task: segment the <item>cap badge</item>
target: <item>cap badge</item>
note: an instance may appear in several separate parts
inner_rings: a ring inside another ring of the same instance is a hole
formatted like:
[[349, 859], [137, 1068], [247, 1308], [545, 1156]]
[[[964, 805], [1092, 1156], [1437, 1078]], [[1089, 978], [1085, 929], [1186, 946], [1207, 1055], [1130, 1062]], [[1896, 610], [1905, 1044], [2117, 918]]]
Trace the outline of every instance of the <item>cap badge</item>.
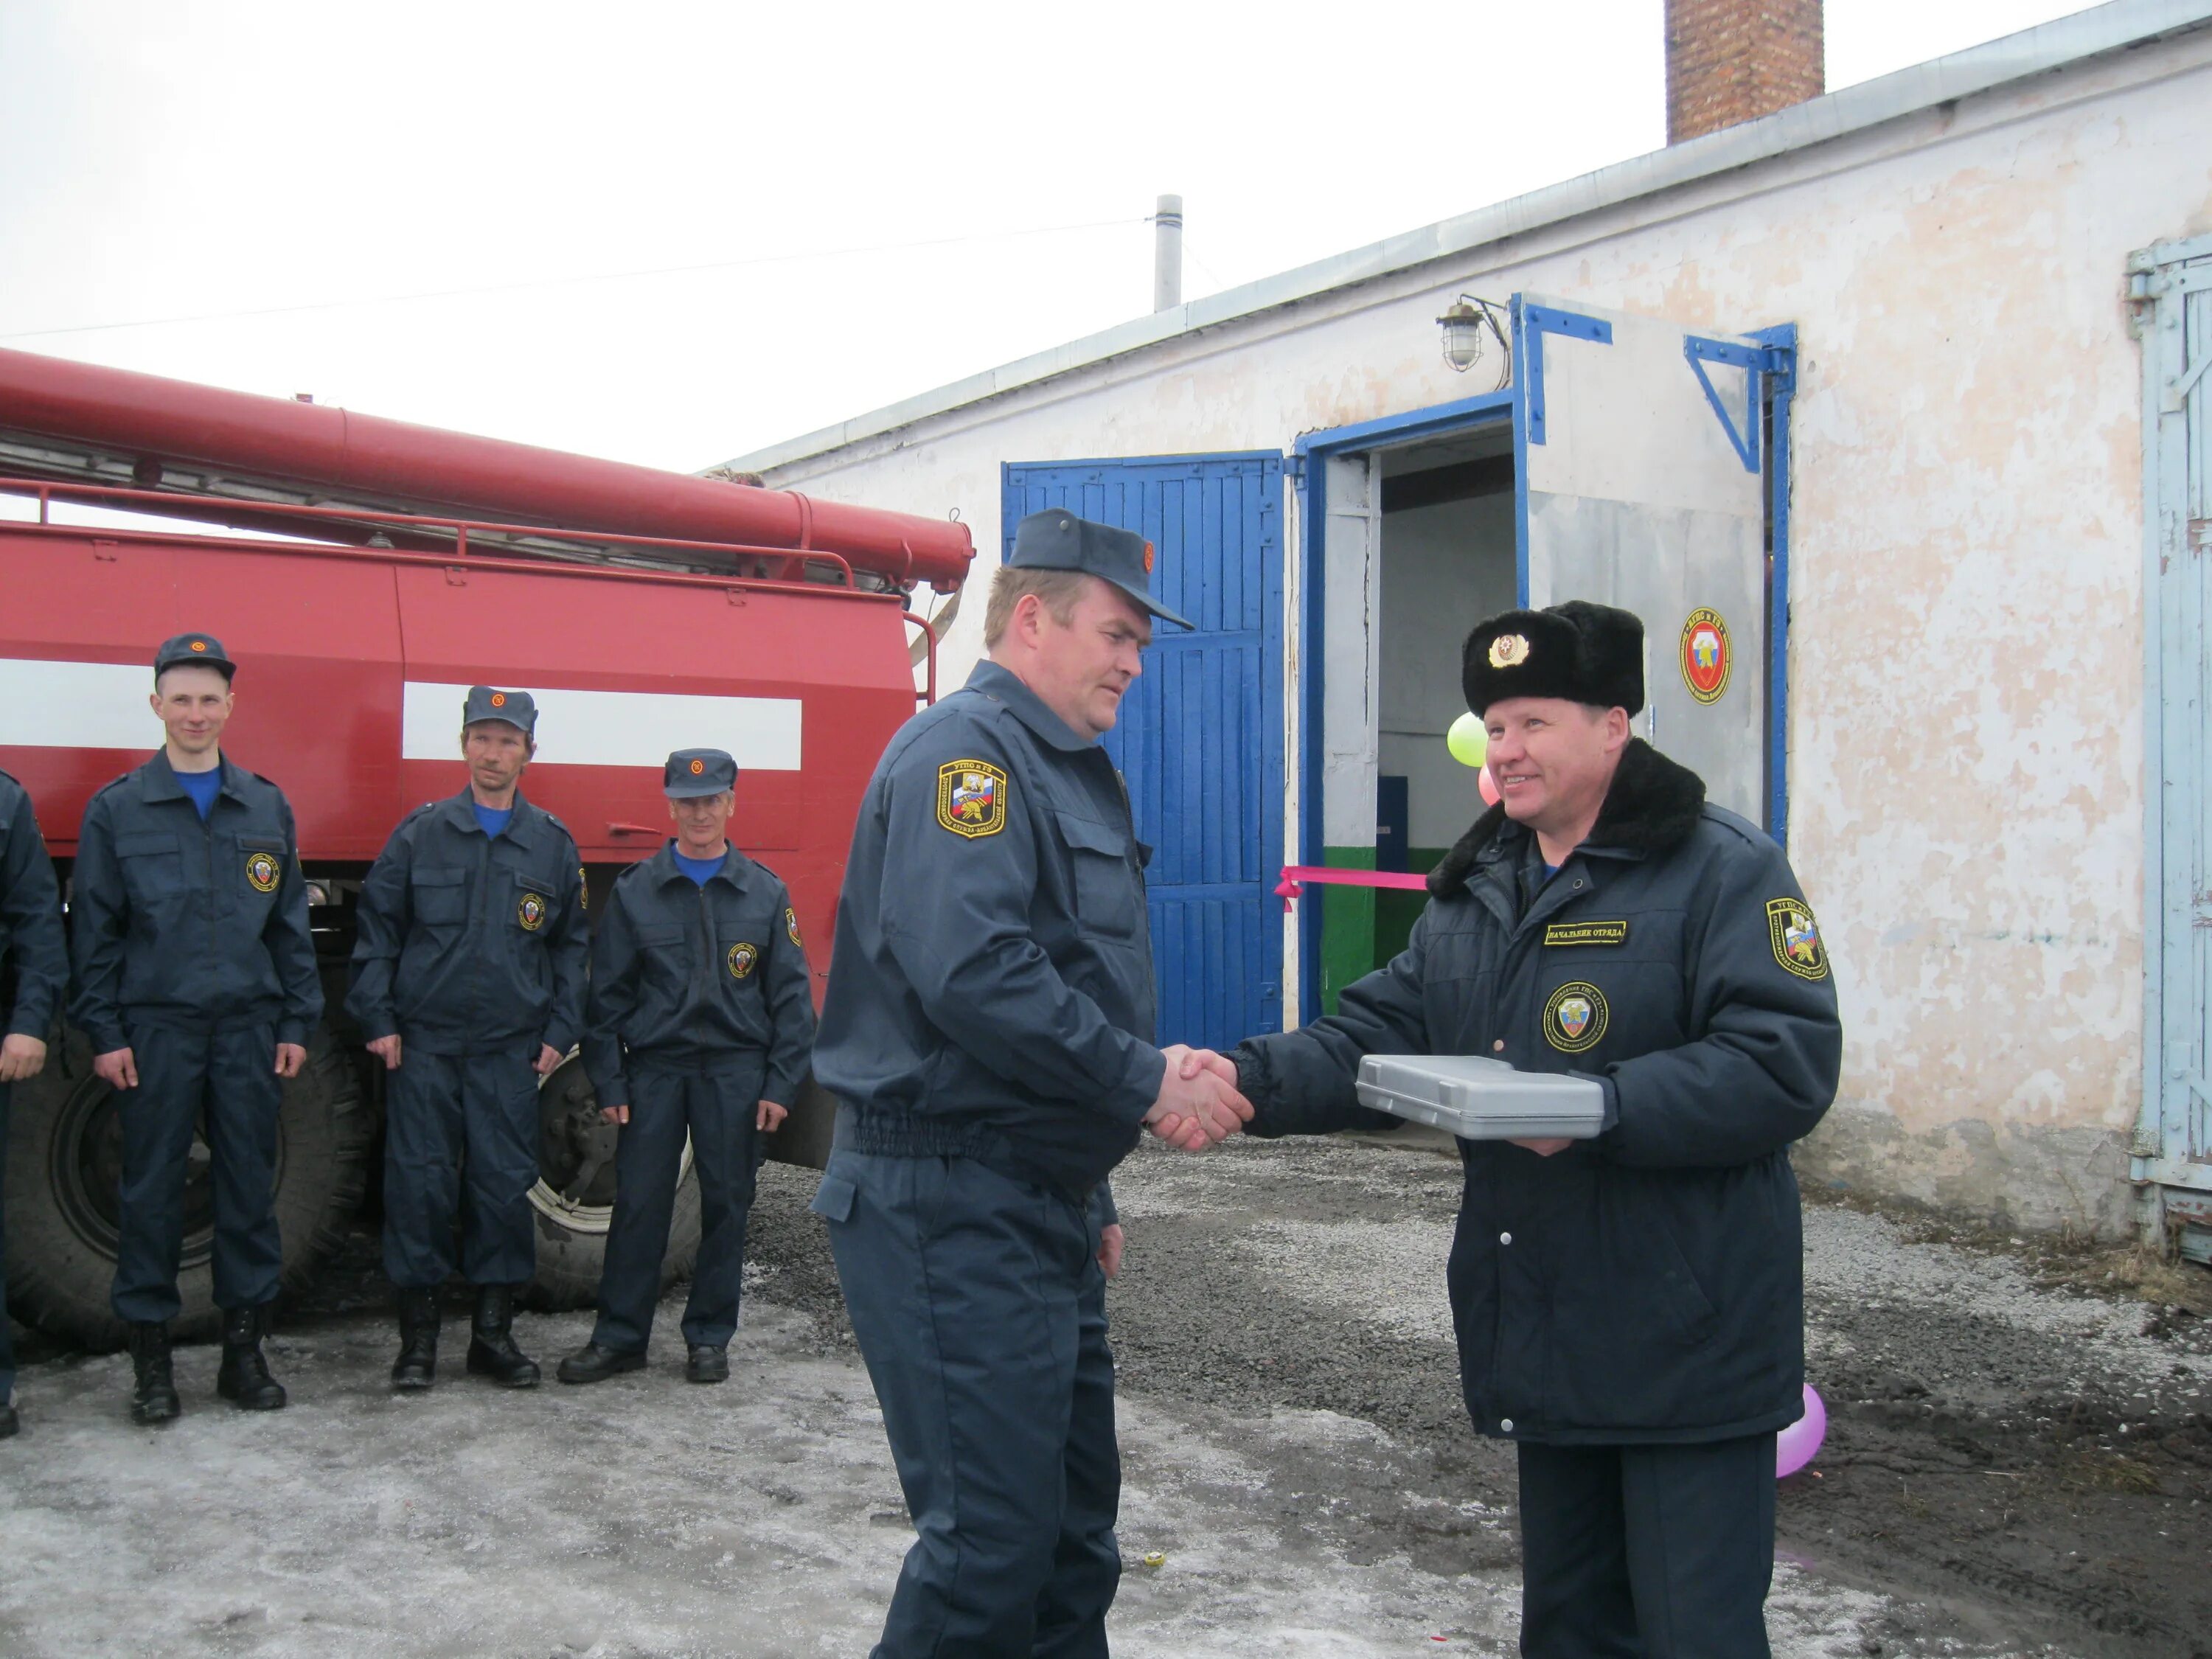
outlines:
[[1529, 645], [1525, 636], [1518, 634], [1499, 635], [1491, 642], [1487, 659], [1492, 668], [1501, 670], [1518, 665], [1528, 659]]
[[1788, 972], [1808, 981], [1821, 981], [1829, 975], [1829, 963], [1812, 908], [1801, 898], [1776, 898], [1765, 905], [1774, 955], [1778, 964]]
[[273, 892], [281, 883], [282, 867], [277, 859], [267, 851], [256, 851], [249, 854], [245, 860], [245, 873], [249, 884], [255, 891], [264, 894]]
[[961, 759], [945, 763], [939, 770], [937, 813], [940, 824], [953, 834], [970, 840], [995, 834], [1004, 828], [1007, 778], [1001, 769], [979, 759]]
[[689, 771], [695, 776], [702, 775], [705, 769], [703, 760], [697, 758], [693, 758], [689, 763]]
[[751, 974], [758, 960], [758, 948], [750, 943], [740, 942], [731, 946], [726, 956], [728, 969], [732, 978], [742, 981]]
[[1547, 1005], [1543, 1022], [1544, 1035], [1552, 1047], [1565, 1054], [1580, 1054], [1596, 1045], [1602, 1039], [1608, 1024], [1608, 1006], [1601, 990], [1589, 982], [1575, 981], [1562, 986], [1553, 992]]
[[195, 639], [190, 642], [190, 649], [196, 653], [205, 653], [209, 648], [205, 641]]
[[547, 915], [548, 902], [544, 896], [533, 892], [526, 892], [520, 898], [517, 913], [519, 924], [526, 931], [535, 932], [540, 928]]
[[1680, 670], [1686, 687], [1695, 702], [1709, 705], [1717, 702], [1727, 689], [1734, 661], [1726, 623], [1717, 611], [1702, 607], [1692, 611], [1681, 631], [1679, 650]]
[[1154, 544], [1149, 541], [1145, 543], [1143, 559], [1143, 568], [1148, 575], [1153, 572], [1155, 567], [1156, 556]]
[[504, 707], [507, 698], [504, 692], [495, 691], [491, 696], [489, 701], [492, 707], [498, 708]]

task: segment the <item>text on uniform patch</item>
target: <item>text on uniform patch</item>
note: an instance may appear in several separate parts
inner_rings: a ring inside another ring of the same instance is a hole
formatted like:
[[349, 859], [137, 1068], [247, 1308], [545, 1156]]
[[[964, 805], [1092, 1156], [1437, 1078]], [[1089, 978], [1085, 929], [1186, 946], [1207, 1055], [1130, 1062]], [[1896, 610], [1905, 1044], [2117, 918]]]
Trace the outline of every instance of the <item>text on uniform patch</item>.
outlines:
[[1621, 920], [1550, 924], [1545, 929], [1544, 944], [1547, 946], [1583, 946], [1619, 945], [1626, 943], [1628, 937], [1628, 922]]

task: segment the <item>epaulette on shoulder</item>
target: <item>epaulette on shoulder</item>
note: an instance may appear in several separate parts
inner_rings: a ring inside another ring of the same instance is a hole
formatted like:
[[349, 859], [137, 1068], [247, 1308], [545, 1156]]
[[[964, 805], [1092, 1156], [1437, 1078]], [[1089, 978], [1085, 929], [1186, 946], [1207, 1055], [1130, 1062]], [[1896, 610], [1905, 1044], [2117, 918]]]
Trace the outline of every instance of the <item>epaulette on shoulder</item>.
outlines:
[[1730, 810], [1708, 801], [1704, 805], [1701, 814], [1703, 821], [1725, 832], [1732, 842], [1762, 850], [1772, 849], [1775, 845], [1771, 836], [1748, 820]]
[[574, 837], [562, 820], [556, 815], [533, 802], [532, 805], [550, 825], [570, 841], [572, 845], [575, 844]]

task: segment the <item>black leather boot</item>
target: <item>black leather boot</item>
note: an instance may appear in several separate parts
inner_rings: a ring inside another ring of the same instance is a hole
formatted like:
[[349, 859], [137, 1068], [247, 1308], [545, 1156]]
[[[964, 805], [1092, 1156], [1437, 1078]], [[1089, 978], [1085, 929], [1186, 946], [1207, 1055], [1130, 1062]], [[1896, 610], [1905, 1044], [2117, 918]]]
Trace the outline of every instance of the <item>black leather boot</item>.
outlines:
[[224, 1311], [222, 1357], [216, 1382], [218, 1395], [245, 1410], [275, 1410], [287, 1404], [287, 1390], [272, 1378], [261, 1350], [261, 1343], [269, 1328], [269, 1310], [266, 1306]]
[[134, 1369], [134, 1389], [131, 1405], [132, 1421], [146, 1425], [174, 1419], [180, 1413], [180, 1401], [173, 1384], [168, 1328], [166, 1322], [134, 1322], [130, 1326], [129, 1346]]
[[466, 1370], [471, 1374], [488, 1376], [505, 1388], [535, 1387], [540, 1377], [539, 1367], [517, 1348], [511, 1334], [514, 1289], [507, 1285], [479, 1285], [477, 1291], [471, 1341], [466, 1358]]
[[391, 1370], [391, 1382], [396, 1390], [417, 1391], [430, 1389], [434, 1381], [441, 1316], [437, 1294], [434, 1290], [402, 1290], [398, 1294], [398, 1322], [402, 1348]]
[[585, 1384], [604, 1380], [617, 1374], [642, 1369], [647, 1361], [644, 1352], [624, 1352], [592, 1341], [561, 1361], [556, 1371], [561, 1382], [572, 1384]]

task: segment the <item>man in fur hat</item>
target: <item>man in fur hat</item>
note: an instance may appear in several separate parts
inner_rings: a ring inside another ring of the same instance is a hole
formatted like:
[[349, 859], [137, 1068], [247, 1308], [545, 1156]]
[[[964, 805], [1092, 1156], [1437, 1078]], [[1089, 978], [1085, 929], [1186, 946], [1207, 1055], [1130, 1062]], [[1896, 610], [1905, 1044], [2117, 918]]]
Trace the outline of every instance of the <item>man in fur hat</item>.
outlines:
[[1234, 1080], [1256, 1109], [1247, 1133], [1273, 1136], [1394, 1123], [1357, 1105], [1353, 1079], [1365, 1054], [1483, 1054], [1529, 1072], [1575, 1073], [1603, 1084], [1604, 1129], [1592, 1140], [1462, 1141], [1464, 1196], [1448, 1269], [1466, 1402], [1479, 1431], [1516, 1444], [1525, 1567], [1522, 1652], [1537, 1658], [1643, 1654], [1735, 1659], [1769, 1654], [1762, 1610], [1771, 1577], [1777, 1432], [1800, 1415], [1802, 1374], [1801, 1212], [1786, 1148], [1814, 1127], [1834, 1097], [1841, 1055], [1836, 994], [1814, 915], [1780, 848], [1750, 823], [1705, 802], [1703, 781], [1629, 732], [1644, 700], [1642, 623], [1626, 611], [1576, 601], [1540, 611], [1512, 611], [1477, 626], [1465, 645], [1463, 690], [1489, 732], [1488, 768], [1501, 795], [1427, 878], [1431, 899], [1402, 955], [1343, 992], [1337, 1015], [1193, 1060]]

